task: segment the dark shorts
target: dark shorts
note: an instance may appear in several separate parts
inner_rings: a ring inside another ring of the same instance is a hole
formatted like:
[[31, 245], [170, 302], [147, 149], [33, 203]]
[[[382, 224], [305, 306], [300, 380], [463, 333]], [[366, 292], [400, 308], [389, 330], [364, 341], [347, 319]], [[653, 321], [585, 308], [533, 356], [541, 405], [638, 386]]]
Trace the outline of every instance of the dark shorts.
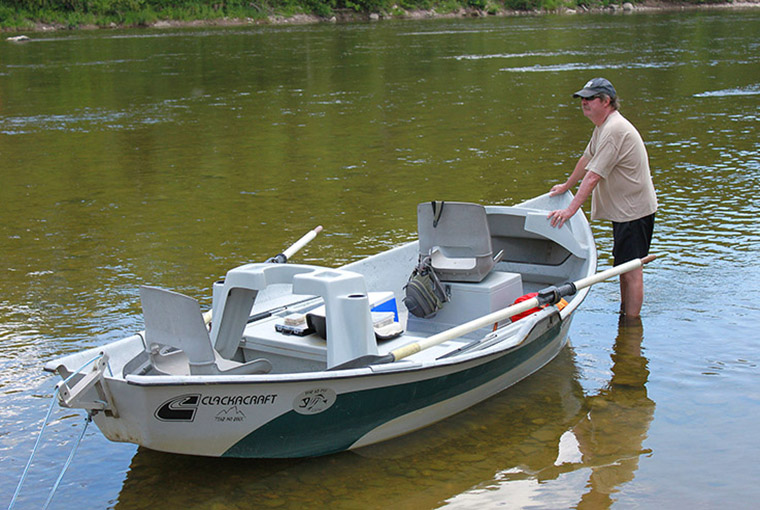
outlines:
[[636, 220], [625, 222], [612, 222], [614, 243], [613, 248], [614, 265], [618, 265], [637, 258], [642, 258], [648, 255], [653, 234], [655, 213]]

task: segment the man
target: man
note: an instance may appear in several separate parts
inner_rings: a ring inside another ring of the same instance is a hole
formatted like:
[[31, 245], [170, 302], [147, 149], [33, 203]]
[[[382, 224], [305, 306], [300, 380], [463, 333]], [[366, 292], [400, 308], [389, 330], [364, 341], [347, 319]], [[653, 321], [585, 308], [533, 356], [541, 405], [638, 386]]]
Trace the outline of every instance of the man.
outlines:
[[[548, 216], [553, 226], [560, 227], [573, 216], [591, 194], [592, 198], [591, 220], [606, 219], [612, 221], [614, 242], [613, 250], [614, 266], [647, 255], [652, 237], [657, 201], [649, 167], [648, 156], [642, 138], [634, 126], [618, 112], [619, 103], [615, 89], [609, 81], [603, 78], [594, 78], [572, 96], [581, 99], [582, 112], [595, 126], [591, 139], [566, 182], [554, 186], [550, 193], [554, 195], [566, 192], [581, 181], [578, 191], [568, 208], [551, 212]], [[621, 312], [630, 317], [639, 317], [643, 301], [643, 272], [641, 268], [620, 275]]]

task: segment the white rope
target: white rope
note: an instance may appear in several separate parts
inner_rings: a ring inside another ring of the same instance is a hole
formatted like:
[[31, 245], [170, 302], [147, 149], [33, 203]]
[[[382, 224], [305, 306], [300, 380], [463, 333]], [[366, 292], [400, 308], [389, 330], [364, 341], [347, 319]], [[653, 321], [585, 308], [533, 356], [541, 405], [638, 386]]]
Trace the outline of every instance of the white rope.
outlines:
[[71, 463], [80, 443], [82, 440], [89, 424], [92, 420], [92, 416], [88, 413], [85, 419], [85, 423], [81, 433], [71, 452], [54, 485], [43, 508], [45, 510], [47, 509], [52, 501], [53, 497], [59, 486], [68, 468]]
[[9, 506], [7, 510], [12, 510], [28, 473], [30, 467], [39, 445], [41, 438], [46, 427], [54, 406], [58, 389], [57, 387], [54, 394], [46, 416], [41, 429], [30, 456]]
[[[8, 510], [12, 510], [30, 469], [31, 465], [36, 454], [43, 434], [48, 424], [55, 403], [59, 392], [59, 386], [56, 386], [50, 405], [31, 454], [9, 505]], [[88, 414], [85, 425], [79, 439], [75, 445], [64, 468], [51, 492], [45, 507], [47, 507], [65, 472], [68, 467], [79, 444], [84, 435], [88, 424], [92, 417]], [[102, 358], [102, 353], [86, 363], [64, 380], [65, 385], [76, 375], [93, 363]]]

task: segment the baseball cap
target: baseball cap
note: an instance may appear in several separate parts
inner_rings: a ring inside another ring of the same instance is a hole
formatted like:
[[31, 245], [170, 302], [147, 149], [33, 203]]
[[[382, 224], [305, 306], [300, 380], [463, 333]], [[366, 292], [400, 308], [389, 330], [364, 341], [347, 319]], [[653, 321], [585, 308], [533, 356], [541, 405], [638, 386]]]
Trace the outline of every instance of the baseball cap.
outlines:
[[573, 98], [587, 98], [603, 93], [607, 95], [611, 98], [616, 98], [616, 92], [611, 82], [604, 78], [593, 78], [586, 83], [582, 89], [573, 94]]

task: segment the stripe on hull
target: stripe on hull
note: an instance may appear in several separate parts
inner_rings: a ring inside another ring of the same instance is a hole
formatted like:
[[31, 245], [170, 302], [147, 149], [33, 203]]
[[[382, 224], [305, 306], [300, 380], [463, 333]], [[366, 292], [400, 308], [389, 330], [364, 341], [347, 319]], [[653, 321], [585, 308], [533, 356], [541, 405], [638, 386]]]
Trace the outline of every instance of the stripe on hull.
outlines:
[[222, 457], [261, 458], [284, 458], [326, 455], [346, 450], [370, 431], [398, 417], [457, 396], [487, 383], [514, 369], [532, 358], [561, 334], [562, 320], [531, 341], [529, 336], [525, 345], [513, 352], [502, 355], [493, 360], [468, 369], [429, 379], [404, 384], [340, 394], [334, 404], [324, 412], [313, 415], [304, 415], [291, 411], [269, 422], [249, 434], [224, 453]]

